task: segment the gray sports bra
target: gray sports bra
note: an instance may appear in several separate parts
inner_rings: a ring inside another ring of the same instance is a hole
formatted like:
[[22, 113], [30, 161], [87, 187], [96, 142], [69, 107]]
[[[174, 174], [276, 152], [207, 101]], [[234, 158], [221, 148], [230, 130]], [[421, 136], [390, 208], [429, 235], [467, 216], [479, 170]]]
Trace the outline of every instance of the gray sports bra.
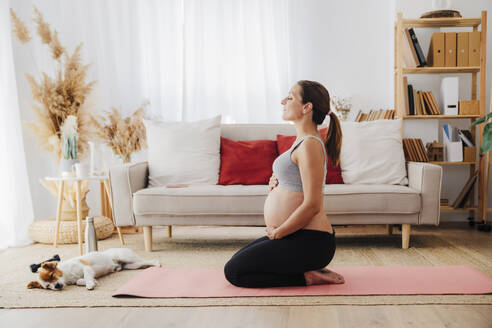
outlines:
[[319, 140], [322, 146], [325, 160], [324, 171], [323, 186], [325, 183], [327, 169], [326, 165], [326, 151], [324, 143], [320, 138], [316, 136], [309, 135], [304, 137], [303, 137], [293, 144], [290, 149], [286, 151], [276, 158], [273, 164], [273, 172], [278, 181], [278, 186], [280, 186], [290, 190], [299, 192], [303, 192], [301, 177], [299, 169], [297, 165], [293, 162], [291, 158], [291, 154], [302, 142], [306, 137], [311, 137]]

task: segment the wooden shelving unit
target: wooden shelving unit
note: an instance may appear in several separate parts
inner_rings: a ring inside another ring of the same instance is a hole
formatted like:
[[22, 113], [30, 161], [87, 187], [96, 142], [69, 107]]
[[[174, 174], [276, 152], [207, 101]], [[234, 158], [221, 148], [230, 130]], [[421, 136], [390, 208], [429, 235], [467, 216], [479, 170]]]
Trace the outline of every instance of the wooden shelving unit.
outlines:
[[438, 74], [445, 73], [450, 74], [450, 73], [454, 74], [461, 73], [475, 73], [480, 72], [480, 67], [421, 67], [411, 68], [403, 67], [402, 70], [403, 74], [431, 74], [440, 73]]
[[480, 115], [414, 115], [408, 116], [404, 115], [402, 119], [458, 119], [471, 118], [475, 118], [475, 119], [480, 117]]
[[[486, 91], [486, 47], [487, 11], [481, 11], [481, 17], [471, 18], [437, 18], [415, 19], [404, 19], [402, 13], [398, 13], [395, 25], [394, 43], [395, 47], [394, 58], [394, 100], [396, 112], [396, 116], [404, 120], [411, 119], [468, 119], [472, 122], [485, 115]], [[472, 27], [474, 31], [478, 31], [479, 25], [481, 32], [480, 66], [458, 67], [403, 67], [402, 45], [404, 41], [403, 34], [405, 28], [428, 28], [451, 27]], [[466, 74], [472, 74], [472, 85], [471, 100], [479, 99], [480, 115], [475, 115], [405, 115], [405, 107], [403, 91], [403, 76], [413, 74]], [[474, 194], [473, 190], [467, 207], [456, 209], [447, 205], [441, 205], [441, 211], [468, 211], [471, 218], [475, 218], [479, 222], [486, 222], [488, 212], [492, 212], [492, 209], [487, 209], [488, 188], [488, 159], [483, 156], [472, 162], [430, 162], [439, 165], [469, 165], [470, 177], [475, 172], [477, 164], [479, 168], [478, 185], [478, 206], [474, 205]], [[476, 135], [475, 129], [470, 130], [477, 148], [481, 145], [484, 124], [480, 124], [480, 134]], [[478, 94], [478, 83], [480, 87], [480, 94]], [[402, 138], [404, 128], [402, 120]]]

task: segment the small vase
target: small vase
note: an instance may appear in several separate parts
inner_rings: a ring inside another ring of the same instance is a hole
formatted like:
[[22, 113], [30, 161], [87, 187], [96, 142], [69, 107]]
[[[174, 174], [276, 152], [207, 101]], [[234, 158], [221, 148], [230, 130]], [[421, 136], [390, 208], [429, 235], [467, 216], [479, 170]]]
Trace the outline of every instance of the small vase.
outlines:
[[75, 164], [81, 162], [77, 159], [61, 159], [60, 164], [60, 172], [62, 176], [75, 176], [75, 170], [73, 166]]

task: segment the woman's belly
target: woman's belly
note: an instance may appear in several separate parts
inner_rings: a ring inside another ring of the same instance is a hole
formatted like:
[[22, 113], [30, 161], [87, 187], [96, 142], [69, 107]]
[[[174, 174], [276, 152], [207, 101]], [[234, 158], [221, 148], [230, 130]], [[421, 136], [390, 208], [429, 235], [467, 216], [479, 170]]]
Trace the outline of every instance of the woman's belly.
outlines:
[[270, 191], [264, 204], [264, 217], [266, 226], [275, 227], [279, 226], [302, 204], [303, 200], [303, 193], [292, 191], [279, 186], [277, 186], [271, 191]]
[[[279, 226], [290, 217], [290, 216], [302, 203], [304, 199], [303, 193], [292, 191], [279, 186], [276, 186], [268, 195], [264, 205], [264, 218], [266, 226], [275, 228]], [[317, 213], [303, 229], [309, 229], [327, 231], [331, 233], [333, 231], [331, 225], [326, 216], [324, 210], [321, 210], [318, 214]]]

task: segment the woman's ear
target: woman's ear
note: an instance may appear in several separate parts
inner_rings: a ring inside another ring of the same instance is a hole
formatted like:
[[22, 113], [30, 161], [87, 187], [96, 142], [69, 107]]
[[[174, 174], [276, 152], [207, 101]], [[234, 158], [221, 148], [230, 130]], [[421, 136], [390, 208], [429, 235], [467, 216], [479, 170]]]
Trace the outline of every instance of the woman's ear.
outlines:
[[305, 113], [307, 113], [310, 109], [311, 111], [313, 107], [311, 102], [309, 102], [305, 104], [304, 107], [306, 109]]

